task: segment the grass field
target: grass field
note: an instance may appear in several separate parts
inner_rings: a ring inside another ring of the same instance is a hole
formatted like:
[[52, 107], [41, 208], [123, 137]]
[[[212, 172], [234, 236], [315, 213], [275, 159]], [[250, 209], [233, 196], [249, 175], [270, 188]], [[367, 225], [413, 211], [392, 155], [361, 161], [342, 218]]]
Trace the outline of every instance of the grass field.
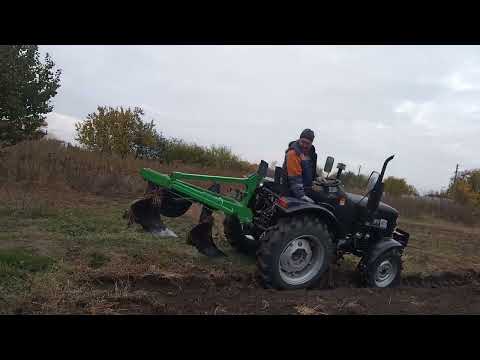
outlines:
[[[236, 253], [228, 246], [222, 234], [220, 215], [214, 231], [217, 244], [230, 256], [224, 260], [211, 260], [198, 253], [195, 249], [185, 244], [185, 235], [195, 223], [198, 209], [194, 208], [183, 217], [174, 219], [165, 218], [166, 223], [180, 237], [161, 239], [145, 233], [135, 226], [128, 229], [122, 215], [132, 198], [105, 198], [73, 192], [61, 193], [45, 190], [12, 196], [0, 206], [0, 313], [86, 313], [90, 314], [135, 313], [218, 313], [279, 312], [308, 313], [310, 307], [302, 307], [295, 300], [289, 308], [268, 308], [261, 299], [272, 294], [265, 290], [259, 290], [254, 279], [254, 260]], [[425, 277], [434, 273], [480, 270], [480, 229], [431, 220], [414, 221], [402, 218], [400, 226], [411, 233], [411, 247], [406, 251], [404, 276]], [[218, 286], [212, 296], [220, 296], [218, 291], [227, 291], [227, 296], [236, 292], [228, 287], [242, 284], [242, 294], [250, 294], [246, 301], [255, 302], [255, 308], [242, 308], [240, 302], [237, 309], [228, 309], [214, 300], [195, 311], [195, 297], [201, 298], [206, 283]], [[357, 260], [348, 256], [341, 267], [342, 271], [353, 271]], [[178, 291], [186, 291], [183, 306], [179, 309]], [[159, 295], [158, 288], [165, 290]]]
[[179, 171], [232, 176], [243, 176], [255, 170], [254, 164], [247, 168], [206, 168], [197, 164], [175, 163], [168, 164], [131, 158], [123, 159], [63, 145], [55, 140], [24, 142], [1, 152], [0, 167], [0, 313], [53, 314], [63, 313], [100, 314], [147, 313], [170, 314], [335, 314], [352, 313], [480, 313], [480, 226], [471, 209], [452, 205], [440, 206], [418, 199], [397, 199], [392, 205], [400, 211], [400, 226], [411, 234], [409, 245], [404, 255], [403, 285], [397, 289], [369, 289], [357, 287], [354, 276], [357, 259], [348, 255], [334, 275], [335, 288], [329, 289], [322, 281], [314, 289], [293, 292], [265, 290], [254, 280], [255, 260], [233, 252], [224, 238], [219, 214], [214, 231], [215, 242], [229, 255], [226, 259], [214, 260], [205, 257], [184, 242], [186, 234], [198, 222], [199, 208], [195, 206], [183, 217], [164, 220], [179, 238], [160, 239], [144, 233], [136, 225], [128, 228], [123, 213], [131, 201], [143, 193], [146, 184], [137, 172], [142, 167], [151, 167], [163, 172]]
[[[235, 273], [249, 271], [254, 261], [240, 256], [232, 256], [229, 261], [213, 265], [193, 248], [185, 244], [184, 237], [193, 225], [192, 218], [186, 215], [182, 218], [164, 219], [168, 226], [178, 234], [180, 238], [158, 239], [136, 227], [127, 228], [126, 222], [122, 217], [123, 210], [127, 208], [131, 199], [121, 199], [115, 200], [97, 197], [84, 197], [79, 194], [65, 194], [58, 205], [50, 204], [53, 194], [42, 193], [48, 199], [37, 198], [26, 206], [21, 200], [0, 205], [0, 294], [0, 312], [30, 311], [37, 312], [74, 312], [79, 310], [76, 304], [84, 303], [89, 305], [81, 311], [96, 313], [96, 305], [101, 307], [105, 297], [116, 297], [122, 284], [114, 281], [118, 278], [161, 272], [190, 272], [197, 268], [214, 273], [218, 271]], [[95, 279], [110, 276], [115, 284], [113, 291], [95, 294]], [[123, 287], [120, 292], [125, 295]]]

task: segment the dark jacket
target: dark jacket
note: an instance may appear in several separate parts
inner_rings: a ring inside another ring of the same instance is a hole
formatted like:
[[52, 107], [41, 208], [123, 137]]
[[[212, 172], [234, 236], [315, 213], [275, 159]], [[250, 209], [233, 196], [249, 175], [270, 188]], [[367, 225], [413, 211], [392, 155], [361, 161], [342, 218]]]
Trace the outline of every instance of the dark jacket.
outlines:
[[305, 195], [305, 189], [312, 187], [313, 180], [317, 177], [317, 155], [313, 144], [309, 154], [310, 160], [303, 159], [302, 152], [297, 140], [289, 143], [288, 149], [285, 152], [285, 158], [283, 166], [284, 170], [287, 175], [289, 189], [293, 196], [300, 198]]

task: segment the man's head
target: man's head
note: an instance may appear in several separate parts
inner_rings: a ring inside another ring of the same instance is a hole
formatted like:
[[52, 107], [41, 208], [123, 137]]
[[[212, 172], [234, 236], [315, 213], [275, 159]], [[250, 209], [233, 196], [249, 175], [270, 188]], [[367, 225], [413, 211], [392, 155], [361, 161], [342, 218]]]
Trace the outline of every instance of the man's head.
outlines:
[[310, 129], [306, 129], [302, 131], [302, 132], [299, 139], [299, 144], [305, 154], [308, 154], [311, 148], [314, 138], [314, 132]]

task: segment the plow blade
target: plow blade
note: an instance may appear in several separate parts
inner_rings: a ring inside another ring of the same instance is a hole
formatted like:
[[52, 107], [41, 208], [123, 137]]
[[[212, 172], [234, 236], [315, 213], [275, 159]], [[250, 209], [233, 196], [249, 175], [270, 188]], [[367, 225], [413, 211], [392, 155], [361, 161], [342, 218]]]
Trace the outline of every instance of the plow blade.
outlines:
[[[212, 235], [212, 231], [214, 220], [212, 214], [212, 210], [203, 205], [198, 225], [191, 229], [187, 236], [187, 243], [197, 248], [199, 252], [209, 257], [225, 257], [226, 255], [214, 243]], [[215, 184], [207, 189], [220, 194], [220, 184]]]
[[[139, 223], [145, 231], [160, 237], [178, 237], [175, 233], [166, 227], [162, 220], [161, 216], [174, 217], [179, 217], [186, 213], [193, 203], [183, 198], [174, 192], [163, 189], [156, 185], [149, 182], [144, 197], [131, 203], [130, 207], [123, 216], [129, 220], [129, 226], [133, 223]], [[219, 257], [226, 256], [214, 243], [212, 235], [212, 231], [214, 220], [212, 213], [214, 211], [203, 205], [199, 220], [199, 224], [193, 227], [187, 235], [187, 244], [195, 247], [201, 253], [210, 257]], [[214, 184], [207, 189], [213, 192], [220, 193], [220, 184]]]
[[135, 201], [131, 204], [130, 209], [126, 215], [129, 219], [129, 225], [134, 222], [140, 224], [145, 231], [160, 237], [178, 237], [175, 233], [166, 227], [161, 218], [160, 208], [154, 205], [152, 199], [148, 198], [143, 198]]
[[178, 237], [175, 233], [166, 227], [161, 218], [161, 214], [168, 217], [178, 217], [186, 213], [193, 203], [183, 198], [172, 192], [164, 190], [153, 184], [149, 183], [144, 197], [131, 203], [129, 210], [125, 213], [124, 217], [129, 219], [129, 225], [136, 223], [140, 224], [144, 230], [160, 237]]

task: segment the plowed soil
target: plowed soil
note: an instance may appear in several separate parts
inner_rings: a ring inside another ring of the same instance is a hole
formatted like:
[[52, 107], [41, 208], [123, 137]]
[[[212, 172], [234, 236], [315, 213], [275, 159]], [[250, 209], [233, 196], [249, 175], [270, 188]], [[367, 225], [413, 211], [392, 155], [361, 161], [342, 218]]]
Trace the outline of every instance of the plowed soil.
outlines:
[[325, 284], [319, 284], [316, 288], [299, 291], [279, 291], [262, 289], [251, 275], [245, 274], [226, 276], [217, 276], [206, 273], [199, 269], [191, 269], [197, 274], [160, 274], [148, 274], [138, 277], [127, 276], [119, 277], [109, 274], [98, 275], [90, 279], [98, 289], [105, 291], [121, 288], [127, 289], [127, 296], [117, 296], [105, 299], [114, 313], [163, 314], [291, 314], [318, 315], [349, 314], [480, 314], [480, 274], [475, 272], [453, 273], [445, 273], [426, 277], [410, 276], [404, 277], [402, 286], [392, 289], [378, 289], [362, 288], [356, 283], [355, 274], [339, 271], [335, 275], [334, 288], [327, 288]]

